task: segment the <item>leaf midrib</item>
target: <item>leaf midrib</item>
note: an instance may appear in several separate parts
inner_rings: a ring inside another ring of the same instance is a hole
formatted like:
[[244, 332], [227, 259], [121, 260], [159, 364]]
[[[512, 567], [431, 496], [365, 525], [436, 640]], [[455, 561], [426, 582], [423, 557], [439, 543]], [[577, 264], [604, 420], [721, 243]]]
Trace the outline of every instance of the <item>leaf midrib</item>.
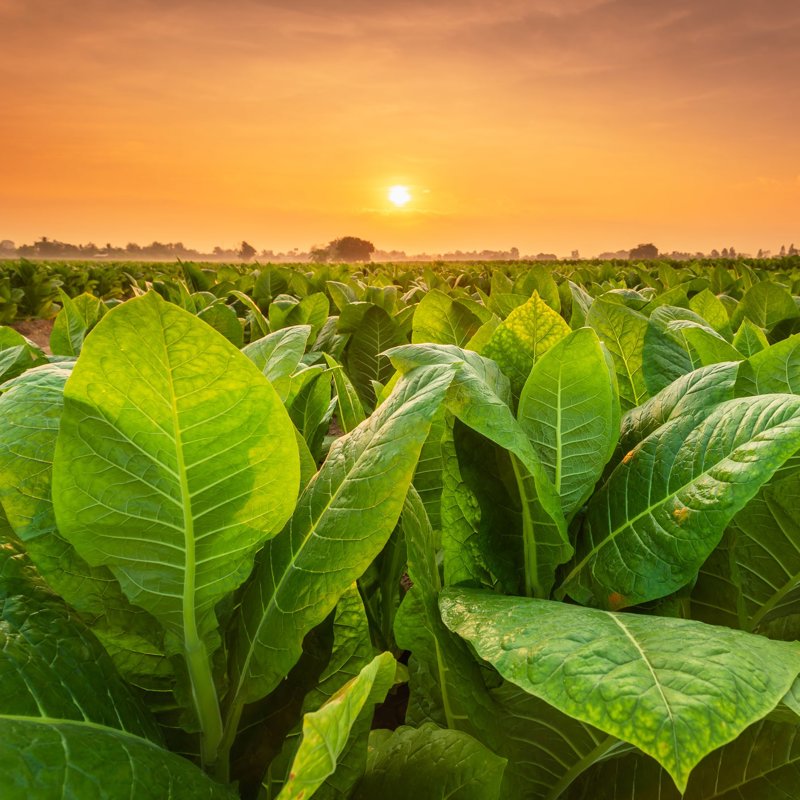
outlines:
[[145, 737], [126, 730], [86, 720], [80, 720], [42, 716], [21, 715], [0, 713], [0, 721], [19, 722], [29, 724], [36, 724], [48, 727], [54, 727], [63, 725], [94, 730], [107, 734], [122, 736], [152, 747], [162, 752], [166, 752], [161, 745]]
[[[316, 531], [323, 517], [338, 498], [343, 489], [350, 481], [350, 477], [355, 472], [370, 449], [376, 437], [383, 428], [387, 427], [397, 414], [403, 413], [403, 406], [395, 410], [372, 436], [354, 462], [351, 468], [310, 525], [297, 549], [293, 552], [290, 560], [277, 583], [262, 613], [254, 634], [249, 640], [248, 649], [237, 682], [235, 691], [232, 696], [227, 724], [236, 719], [238, 715], [239, 698], [244, 684], [247, 678], [251, 661], [255, 652], [255, 646], [260, 640], [260, 634], [269, 613], [273, 607], [277, 607], [275, 600], [288, 577], [293, 571], [298, 557]], [[320, 472], [307, 488], [304, 495], [315, 486]]]

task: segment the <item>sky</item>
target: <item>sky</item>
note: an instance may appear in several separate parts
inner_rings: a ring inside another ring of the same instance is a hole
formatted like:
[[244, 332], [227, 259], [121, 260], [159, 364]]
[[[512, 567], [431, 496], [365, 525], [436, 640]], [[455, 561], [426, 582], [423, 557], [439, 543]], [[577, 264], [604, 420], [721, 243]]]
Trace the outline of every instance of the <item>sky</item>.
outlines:
[[[369, 239], [380, 249], [412, 252], [519, 248], [522, 253], [593, 254], [654, 241], [662, 250], [769, 249], [800, 242], [800, 8], [796, 0], [674, 0], [668, 3], [652, 0], [285, 0], [190, 0], [0, 0], [0, 238], [28, 244], [42, 235], [73, 242], [181, 241], [192, 248], [233, 247], [245, 238], [260, 250], [307, 249], [347, 234]], [[399, 209], [386, 196], [392, 185], [407, 186], [412, 200]]]

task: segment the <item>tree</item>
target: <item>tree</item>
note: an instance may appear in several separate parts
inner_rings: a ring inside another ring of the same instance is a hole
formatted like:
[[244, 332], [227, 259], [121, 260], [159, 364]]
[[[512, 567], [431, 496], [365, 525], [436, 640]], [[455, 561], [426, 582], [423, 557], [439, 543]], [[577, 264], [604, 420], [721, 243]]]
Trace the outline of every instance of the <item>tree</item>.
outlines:
[[659, 254], [658, 248], [652, 243], [640, 244], [631, 250], [629, 256], [630, 259], [642, 259], [640, 260], [656, 259]]
[[376, 250], [374, 244], [366, 240], [351, 236], [347, 236], [342, 238], [334, 240], [328, 245], [329, 259], [348, 262], [369, 261], [372, 253]]
[[330, 256], [329, 249], [328, 247], [313, 247], [310, 252], [310, 258], [313, 263], [323, 263], [329, 260]]
[[251, 245], [246, 241], [242, 241], [239, 249], [237, 254], [239, 258], [245, 261], [248, 261], [255, 256], [257, 252], [256, 248]]

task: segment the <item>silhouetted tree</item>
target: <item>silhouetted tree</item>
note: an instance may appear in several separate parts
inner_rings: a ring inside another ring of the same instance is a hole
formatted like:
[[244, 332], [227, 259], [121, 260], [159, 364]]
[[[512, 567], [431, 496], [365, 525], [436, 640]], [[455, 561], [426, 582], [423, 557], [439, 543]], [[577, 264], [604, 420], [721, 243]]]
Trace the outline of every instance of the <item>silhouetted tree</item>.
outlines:
[[243, 240], [238, 251], [238, 255], [243, 261], [248, 261], [255, 256], [257, 251], [256, 248], [251, 245]]
[[373, 243], [356, 237], [348, 236], [333, 241], [328, 245], [329, 257], [332, 260], [337, 260], [350, 262], [357, 261], [369, 261], [372, 253], [376, 250]]
[[652, 242], [647, 244], [640, 244], [631, 250], [629, 256], [630, 259], [640, 259], [645, 260], [658, 258], [659, 253], [658, 249]]

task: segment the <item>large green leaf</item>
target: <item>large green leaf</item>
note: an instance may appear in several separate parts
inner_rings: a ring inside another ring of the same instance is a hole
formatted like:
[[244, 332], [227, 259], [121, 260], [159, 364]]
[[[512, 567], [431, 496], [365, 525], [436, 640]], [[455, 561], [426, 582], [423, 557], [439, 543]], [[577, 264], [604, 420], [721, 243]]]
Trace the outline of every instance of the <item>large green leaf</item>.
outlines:
[[497, 328], [483, 349], [483, 354], [498, 363], [505, 374], [509, 377], [514, 396], [518, 397], [535, 361], [570, 332], [569, 327], [560, 315], [547, 305], [536, 291], [524, 304], [514, 309]]
[[682, 376], [642, 405], [626, 413], [621, 421], [620, 443], [624, 454], [668, 421], [690, 415], [698, 422], [710, 413], [715, 406], [734, 397], [734, 388], [739, 368], [738, 362], [729, 362], [700, 368]]
[[731, 325], [736, 328], [747, 318], [757, 326], [769, 331], [782, 320], [798, 317], [798, 309], [791, 294], [784, 288], [770, 281], [761, 281], [753, 285], [745, 294], [731, 317]]
[[243, 354], [250, 358], [271, 382], [283, 401], [287, 399], [291, 382], [291, 376], [297, 370], [305, 350], [311, 330], [309, 325], [300, 325], [281, 329], [249, 344], [242, 349]]
[[733, 335], [728, 314], [724, 306], [717, 296], [707, 288], [690, 298], [689, 308], [700, 316], [727, 340], [731, 341]]
[[605, 355], [595, 332], [589, 328], [580, 328], [558, 343], [536, 362], [521, 393], [517, 417], [532, 443], [560, 498], [564, 516], [569, 517], [580, 506], [599, 478], [616, 445], [620, 413], [614, 374], [609, 371]]
[[[383, 354], [387, 349], [403, 344], [406, 340], [395, 322], [383, 308], [369, 304], [363, 304], [368, 307], [357, 326], [347, 347], [345, 362], [348, 374], [364, 406], [373, 408], [377, 398], [371, 381], [376, 381], [384, 385], [392, 376], [393, 368], [388, 358]], [[347, 308], [354, 308], [354, 304]]]
[[401, 727], [371, 748], [368, 770], [353, 796], [353, 800], [371, 800], [380, 796], [384, 800], [405, 800], [409, 797], [426, 798], [430, 800], [498, 800], [506, 759], [499, 757], [466, 733], [439, 728], [429, 722], [419, 728]]
[[63, 405], [63, 388], [72, 370], [72, 362], [37, 366], [5, 385], [0, 401], [0, 411], [4, 424], [0, 429], [0, 499], [16, 536], [24, 542], [28, 553], [49, 585], [87, 620], [112, 656], [117, 667], [129, 680], [140, 683], [149, 676], [166, 675], [171, 671], [162, 651], [160, 630], [149, 613], [130, 604], [110, 570], [103, 566], [91, 567], [58, 532], [51, 501], [52, 463]]
[[167, 648], [186, 657], [197, 714], [210, 742], [206, 756], [211, 759], [219, 721], [208, 656], [220, 645], [215, 606], [248, 577], [255, 551], [282, 526], [293, 508], [299, 482], [299, 461], [293, 427], [274, 389], [254, 365], [233, 346], [197, 318], [151, 293], [123, 304], [106, 315], [91, 334], [65, 388], [64, 406], [53, 469], [53, 499], [59, 531], [90, 564], [109, 566], [131, 601], [152, 613], [165, 628]]
[[731, 519], [800, 447], [800, 397], [785, 395], [765, 395], [723, 402], [698, 426], [691, 417], [679, 417], [656, 431], [630, 452], [588, 504], [585, 528], [575, 556], [575, 560], [560, 590], [585, 603], [593, 600], [605, 607], [618, 608], [664, 597], [689, 582], [717, 544]]
[[512, 466], [521, 502], [523, 559], [526, 593], [547, 597], [554, 582], [556, 567], [569, 559], [573, 551], [566, 534], [566, 525], [558, 496], [533, 447], [509, 408], [507, 398], [508, 390], [504, 379], [493, 362], [468, 351], [445, 345], [411, 345], [393, 349], [389, 354], [394, 365], [402, 372], [418, 364], [432, 363], [455, 364], [458, 368], [447, 398], [447, 409], [477, 433], [498, 445], [512, 455]]
[[648, 397], [648, 391], [643, 370], [643, 351], [645, 338], [649, 325], [647, 318], [638, 312], [600, 297], [593, 303], [585, 322], [596, 331], [600, 339], [611, 353], [617, 377], [620, 399], [624, 410], [638, 406]]
[[474, 313], [457, 299], [450, 297], [442, 292], [434, 289], [426, 294], [416, 308], [414, 315], [412, 338], [412, 343], [427, 343], [450, 344], [462, 347], [476, 334], [482, 323]]
[[684, 338], [693, 355], [696, 355], [703, 366], [717, 363], [745, 360], [743, 356], [719, 334], [707, 328], [694, 325], [690, 323], [679, 323], [672, 328], [678, 331]]
[[313, 796], [317, 790], [336, 769], [338, 759], [347, 746], [352, 728], [365, 713], [371, 715], [372, 705], [383, 700], [394, 680], [397, 663], [390, 653], [383, 653], [374, 659], [317, 711], [307, 713], [304, 717], [302, 739], [292, 765], [288, 780], [278, 796], [278, 800], [305, 800]]
[[683, 791], [693, 768], [710, 752], [736, 738], [745, 728], [767, 715], [787, 693], [800, 671], [800, 646], [690, 621], [601, 611], [554, 602], [501, 596], [476, 590], [448, 588], [442, 594], [440, 605], [444, 622], [473, 646], [480, 657], [492, 664], [502, 676], [569, 715], [631, 743], [660, 762]]
[[237, 348], [242, 348], [244, 333], [242, 324], [233, 308], [218, 300], [199, 311], [197, 316], [221, 334]]
[[243, 595], [232, 640], [232, 665], [228, 728], [236, 728], [242, 706], [270, 693], [299, 658], [304, 635], [325, 619], [347, 587], [360, 576], [384, 546], [396, 524], [423, 443], [453, 377], [453, 368], [430, 367], [416, 370], [398, 383], [393, 393], [376, 412], [351, 433], [335, 441], [324, 464], [300, 498], [290, 524], [264, 549], [253, 577]]
[[620, 800], [624, 798], [671, 800], [794, 800], [800, 780], [800, 726], [763, 721], [750, 727], [733, 742], [707, 756], [693, 771], [684, 795], [677, 791], [666, 772], [655, 762], [639, 754], [631, 754], [608, 760], [587, 772], [572, 788], [567, 797], [571, 800]]
[[780, 480], [774, 480], [762, 487], [756, 497], [736, 515], [728, 530], [724, 542], [704, 565], [692, 596], [695, 611], [700, 619], [728, 624], [747, 630], [760, 632], [776, 620], [800, 614], [800, 521], [796, 512], [800, 505], [800, 473], [796, 472]]
[[800, 334], [796, 334], [784, 340], [756, 353], [741, 365], [735, 388], [737, 397], [780, 392], [800, 394]]
[[0, 593], [0, 677], [4, 688], [0, 700], [0, 771], [3, 797], [11, 800], [77, 798], [89, 800], [121, 800], [133, 797], [145, 800], [204, 798], [219, 800], [233, 797], [226, 789], [213, 783], [190, 762], [162, 748], [159, 728], [115, 671], [106, 653], [92, 635], [54, 598], [35, 585], [19, 570], [19, 557], [6, 547], [0, 547], [0, 574], [4, 588], [14, 588], [15, 594]]
[[764, 486], [755, 499], [734, 518], [733, 528], [735, 536], [734, 555], [741, 578], [742, 596], [748, 629], [757, 630], [763, 625], [781, 617], [800, 613], [800, 518], [797, 513], [800, 508], [800, 473], [796, 472], [787, 478]]
[[768, 347], [769, 343], [765, 335], [762, 330], [748, 319], [745, 319], [742, 323], [733, 340], [734, 347], [747, 358]]

